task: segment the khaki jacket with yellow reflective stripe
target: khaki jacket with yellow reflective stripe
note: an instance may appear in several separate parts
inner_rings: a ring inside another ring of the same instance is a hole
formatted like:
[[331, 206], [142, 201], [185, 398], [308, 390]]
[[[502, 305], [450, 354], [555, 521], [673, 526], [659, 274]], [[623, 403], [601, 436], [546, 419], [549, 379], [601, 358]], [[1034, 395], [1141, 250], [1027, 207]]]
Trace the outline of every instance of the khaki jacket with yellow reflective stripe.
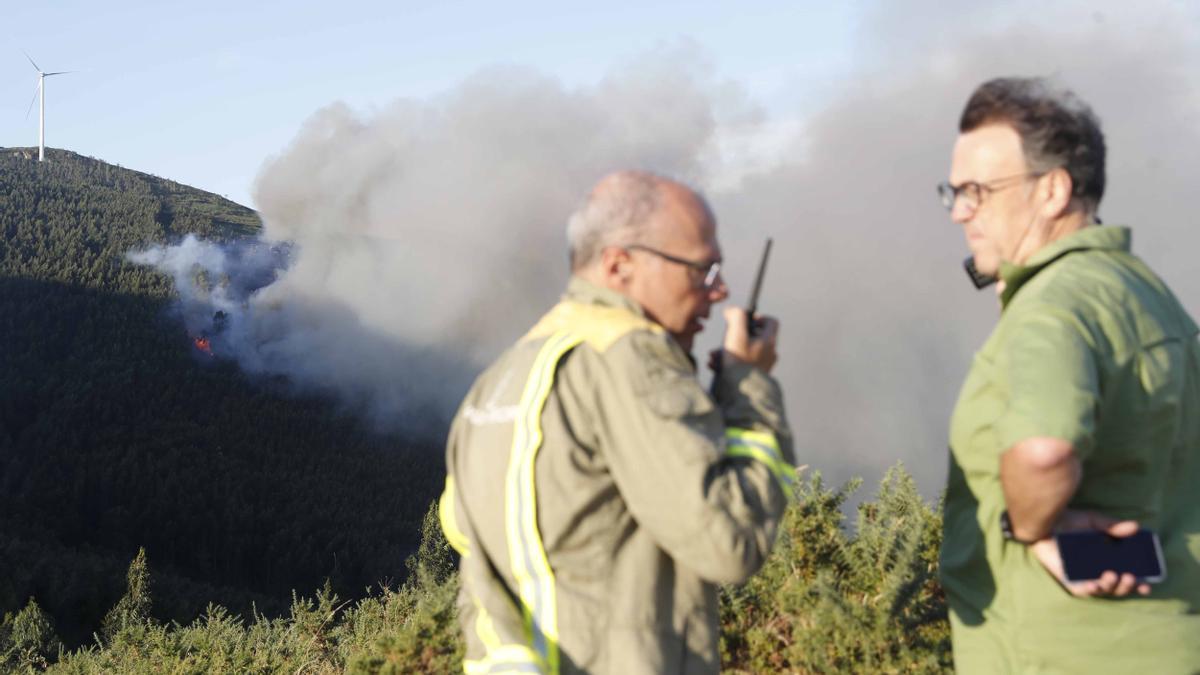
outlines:
[[763, 372], [743, 364], [728, 364], [716, 380], [714, 400], [698, 383], [691, 360], [681, 347], [627, 298], [575, 278], [561, 302], [478, 378], [453, 421], [447, 451], [448, 478], [439, 509], [444, 531], [462, 557], [459, 616], [467, 647], [464, 669], [469, 673], [718, 673], [718, 584], [742, 583], [759, 568], [769, 553], [795, 477], [792, 444], [778, 384]]

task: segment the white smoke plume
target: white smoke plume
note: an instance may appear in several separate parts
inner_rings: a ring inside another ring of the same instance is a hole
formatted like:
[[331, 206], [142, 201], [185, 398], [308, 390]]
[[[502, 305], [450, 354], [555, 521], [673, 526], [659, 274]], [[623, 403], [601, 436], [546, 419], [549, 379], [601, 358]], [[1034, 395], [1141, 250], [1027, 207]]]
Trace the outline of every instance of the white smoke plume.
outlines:
[[224, 245], [203, 241], [189, 234], [179, 244], [171, 246], [156, 246], [140, 251], [130, 252], [125, 258], [136, 264], [153, 266], [170, 275], [180, 296], [179, 313], [189, 333], [194, 337], [220, 338], [224, 354], [231, 356], [248, 351], [248, 346], [236, 344], [245, 340], [246, 318], [243, 312], [251, 295], [259, 289], [274, 282], [279, 272], [286, 268], [290, 252], [289, 245], [269, 245], [258, 241]]
[[743, 302], [764, 236], [777, 239], [760, 307], [779, 316], [784, 326], [779, 367], [801, 460], [837, 480], [860, 474], [871, 480], [896, 460], [904, 461], [928, 496], [937, 493], [944, 475], [946, 422], [972, 352], [982, 343], [998, 311], [994, 298], [971, 288], [959, 265], [966, 252], [961, 233], [937, 203], [933, 185], [945, 177], [959, 113], [974, 85], [999, 75], [1052, 75], [1094, 105], [1109, 140], [1109, 189], [1100, 211], [1106, 222], [1135, 226], [1135, 249], [1164, 275], [1193, 313], [1200, 308], [1200, 279], [1188, 273], [1198, 237], [1187, 206], [1200, 165], [1200, 62], [1193, 10], [1176, 3], [1067, 3], [1052, 12], [1033, 2], [994, 3], [949, 12], [931, 1], [883, 5], [863, 27], [861, 65], [820, 112], [799, 122], [772, 118], [757, 108], [737, 84], [717, 80], [693, 48], [651, 54], [621, 67], [596, 86], [573, 88], [525, 69], [489, 69], [433, 101], [400, 101], [368, 115], [337, 104], [317, 112], [288, 149], [265, 165], [255, 190], [267, 240], [293, 244], [277, 279], [231, 304], [228, 351], [249, 371], [285, 375], [301, 387], [337, 392], [384, 427], [440, 432], [474, 374], [523, 332], [559, 296], [566, 279], [565, 218], [600, 175], [616, 168], [640, 167], [681, 178], [706, 191], [716, 211], [736, 302]]

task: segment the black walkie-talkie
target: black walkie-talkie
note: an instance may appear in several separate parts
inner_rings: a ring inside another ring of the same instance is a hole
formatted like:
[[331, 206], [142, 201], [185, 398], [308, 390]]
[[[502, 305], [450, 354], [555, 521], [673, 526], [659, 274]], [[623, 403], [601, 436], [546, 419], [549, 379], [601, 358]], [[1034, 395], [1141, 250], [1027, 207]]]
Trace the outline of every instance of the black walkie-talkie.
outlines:
[[757, 272], [754, 284], [747, 308], [748, 324], [748, 331], [750, 336], [755, 336], [763, 329], [763, 322], [759, 320], [755, 320], [754, 316], [757, 310], [757, 304], [768, 260], [772, 245], [772, 238], [768, 237], [766, 241], [764, 249]]
[[[768, 237], [766, 241], [747, 308], [747, 328], [750, 338], [755, 336], [763, 329], [763, 321], [757, 321], [753, 318], [757, 308], [757, 304], [773, 239]], [[714, 377], [711, 384], [711, 393], [715, 398], [717, 389], [718, 375], [722, 368], [722, 352], [718, 350], [713, 353], [710, 366], [714, 372]]]
[[974, 260], [974, 256], [968, 256], [963, 262], [963, 266], [971, 281], [977, 289], [981, 290], [997, 282], [998, 278], [995, 276], [982, 273], [977, 270]]

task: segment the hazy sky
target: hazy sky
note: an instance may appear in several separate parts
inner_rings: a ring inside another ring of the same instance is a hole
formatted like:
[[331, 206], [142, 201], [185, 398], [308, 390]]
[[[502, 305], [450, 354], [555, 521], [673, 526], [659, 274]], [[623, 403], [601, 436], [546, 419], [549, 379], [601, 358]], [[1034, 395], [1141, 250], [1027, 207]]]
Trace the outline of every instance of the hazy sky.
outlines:
[[791, 117], [811, 108], [830, 84], [849, 70], [856, 51], [857, 2], [481, 2], [382, 2], [375, 0], [180, 3], [116, 0], [108, 2], [2, 0], [0, 14], [0, 146], [37, 145], [37, 108], [25, 117], [36, 86], [36, 73], [20, 52], [25, 49], [44, 71], [75, 70], [82, 72], [47, 79], [47, 144], [181, 181], [250, 205], [251, 182], [267, 157], [281, 152], [312, 112], [337, 100], [366, 112], [403, 98], [427, 98], [450, 89], [480, 68], [497, 65], [529, 66], [571, 85], [591, 85], [616, 65], [655, 48], [688, 44], [722, 76], [737, 80], [760, 103]]

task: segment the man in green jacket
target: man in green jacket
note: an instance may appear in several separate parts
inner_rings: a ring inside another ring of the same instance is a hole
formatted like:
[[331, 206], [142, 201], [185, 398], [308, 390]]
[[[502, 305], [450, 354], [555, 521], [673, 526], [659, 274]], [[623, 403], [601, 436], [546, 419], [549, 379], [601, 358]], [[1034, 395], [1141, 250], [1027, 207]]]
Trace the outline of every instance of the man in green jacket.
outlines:
[[[949, 601], [956, 668], [964, 673], [1194, 673], [1200, 671], [1200, 367], [1197, 327], [1160, 279], [1130, 251], [1130, 230], [1099, 225], [1096, 213], [1105, 185], [1105, 142], [1094, 114], [1080, 99], [1039, 79], [990, 80], [975, 91], [962, 114], [948, 181], [938, 188], [954, 222], [962, 225], [979, 275], [996, 277], [1002, 314], [991, 336], [976, 355], [953, 414], [950, 429], [951, 463], [945, 506], [941, 575]], [[1153, 587], [1129, 575], [1107, 571], [1097, 581], [1067, 582], [1054, 533], [1073, 530], [1103, 530], [1116, 537], [1130, 536], [1141, 526], [1158, 532], [1168, 576]]]
[[469, 673], [716, 673], [719, 669], [717, 584], [743, 582], [761, 566], [770, 549], [795, 476], [791, 441], [778, 385], [768, 374], [776, 359], [777, 322], [762, 316], [762, 331], [752, 338], [744, 310], [726, 309], [727, 330], [712, 397], [698, 384], [690, 350], [712, 307], [726, 298], [715, 221], [704, 199], [683, 185], [651, 174], [627, 171], [604, 177], [568, 223], [572, 276], [563, 299], [477, 379], [453, 421], [447, 451], [448, 478], [439, 509], [445, 533], [462, 556], [459, 618], [466, 641], [465, 671]]

